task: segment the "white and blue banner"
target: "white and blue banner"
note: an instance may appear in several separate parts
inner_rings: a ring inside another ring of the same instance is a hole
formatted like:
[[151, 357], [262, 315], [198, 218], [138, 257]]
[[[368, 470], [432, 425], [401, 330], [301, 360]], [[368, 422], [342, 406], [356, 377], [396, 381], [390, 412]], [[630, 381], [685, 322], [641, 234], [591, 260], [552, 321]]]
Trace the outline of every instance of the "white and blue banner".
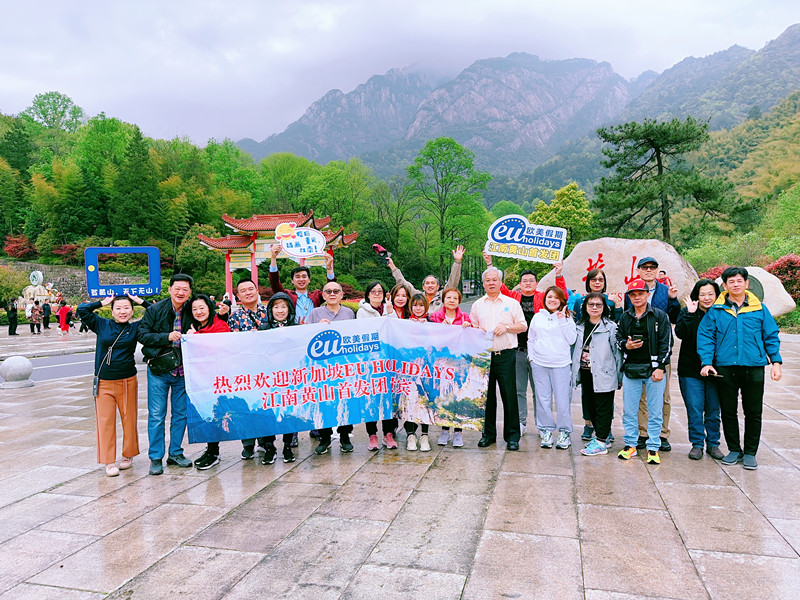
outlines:
[[480, 429], [483, 420], [488, 382], [491, 339], [483, 330], [431, 323], [416, 323], [390, 318], [373, 318], [280, 328], [275, 330], [209, 334], [184, 335], [181, 343], [189, 402], [188, 419], [190, 443], [246, 439], [392, 418], [446, 426]]

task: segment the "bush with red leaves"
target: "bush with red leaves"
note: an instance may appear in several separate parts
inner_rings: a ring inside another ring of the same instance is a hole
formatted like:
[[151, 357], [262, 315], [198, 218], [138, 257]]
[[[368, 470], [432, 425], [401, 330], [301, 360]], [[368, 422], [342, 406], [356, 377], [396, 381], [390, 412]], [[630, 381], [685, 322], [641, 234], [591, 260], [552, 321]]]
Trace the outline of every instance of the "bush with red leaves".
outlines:
[[53, 249], [52, 254], [62, 257], [63, 260], [68, 263], [78, 263], [78, 245], [74, 244], [64, 244], [59, 247]]
[[703, 273], [699, 274], [700, 279], [709, 279], [713, 281], [720, 277], [722, 273], [730, 265], [720, 265], [709, 269]]
[[14, 236], [6, 236], [4, 247], [4, 252], [9, 256], [15, 258], [26, 258], [36, 254], [36, 246], [24, 235]]
[[796, 302], [800, 301], [800, 255], [796, 254], [790, 254], [782, 257], [765, 267], [766, 270], [777, 277], [781, 282], [786, 290]]

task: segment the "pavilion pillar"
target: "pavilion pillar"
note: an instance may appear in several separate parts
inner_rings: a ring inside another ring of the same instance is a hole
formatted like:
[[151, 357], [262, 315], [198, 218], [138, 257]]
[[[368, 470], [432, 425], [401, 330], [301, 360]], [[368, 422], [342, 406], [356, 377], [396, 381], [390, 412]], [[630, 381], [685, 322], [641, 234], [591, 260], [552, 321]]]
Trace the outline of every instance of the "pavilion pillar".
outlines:
[[253, 234], [251, 244], [251, 278], [256, 285], [256, 288], [258, 288], [258, 268], [256, 260], [256, 247], [255, 242], [257, 238], [257, 234]]
[[231, 264], [231, 254], [229, 250], [225, 254], [225, 288], [229, 299], [232, 300], [233, 298], [233, 290]]

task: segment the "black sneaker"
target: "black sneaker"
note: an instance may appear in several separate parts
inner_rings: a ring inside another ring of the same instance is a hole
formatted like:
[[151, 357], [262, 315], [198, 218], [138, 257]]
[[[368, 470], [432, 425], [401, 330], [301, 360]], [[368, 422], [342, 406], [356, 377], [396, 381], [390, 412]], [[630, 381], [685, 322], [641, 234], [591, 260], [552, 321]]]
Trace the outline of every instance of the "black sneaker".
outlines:
[[638, 439], [636, 447], [638, 450], [645, 449], [646, 447], [646, 443], [648, 438], [644, 436], [639, 436]]
[[255, 455], [254, 446], [243, 446], [242, 450], [241, 455], [242, 460], [248, 460], [252, 459]]
[[294, 454], [290, 447], [284, 447], [283, 454], [283, 462], [288, 463], [295, 462], [296, 459]]
[[309, 435], [311, 439], [319, 439], [320, 435], [318, 430], [310, 430]]
[[583, 434], [582, 432], [581, 439], [584, 441], [589, 441], [592, 439], [594, 432], [594, 427], [591, 425], [584, 425]]
[[293, 433], [293, 434], [290, 446], [294, 448], [298, 447], [299, 444], [298, 433]]
[[197, 470], [205, 470], [210, 468], [220, 462], [219, 455], [206, 450], [201, 457], [194, 461], [194, 465]]
[[659, 451], [664, 452], [670, 452], [671, 450], [671, 446], [667, 438], [664, 437], [660, 437], [661, 443], [659, 450]]
[[340, 434], [341, 451], [344, 453], [349, 453], [354, 450], [354, 446], [350, 441], [349, 434]]
[[325, 440], [321, 439], [315, 449], [315, 453], [318, 455], [322, 455], [328, 452], [328, 450], [331, 444], [331, 439]]
[[274, 445], [269, 443], [265, 445], [264, 454], [261, 463], [265, 465], [273, 464], [276, 459], [277, 451]]

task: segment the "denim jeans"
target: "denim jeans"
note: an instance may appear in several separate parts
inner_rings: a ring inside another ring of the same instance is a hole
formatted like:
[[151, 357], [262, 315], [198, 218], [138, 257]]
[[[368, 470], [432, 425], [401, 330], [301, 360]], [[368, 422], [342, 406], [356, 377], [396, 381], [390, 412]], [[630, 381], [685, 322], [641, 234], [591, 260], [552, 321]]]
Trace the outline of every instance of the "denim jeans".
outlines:
[[528, 383], [531, 389], [533, 398], [534, 414], [536, 410], [535, 389], [531, 366], [528, 356], [527, 351], [516, 350], [515, 367], [516, 385], [520, 424], [527, 426], [528, 407], [527, 394]]
[[148, 420], [149, 456], [151, 460], [162, 460], [165, 453], [165, 426], [167, 410], [167, 398], [171, 388], [171, 408], [169, 456], [179, 455], [183, 453], [182, 442], [186, 430], [187, 416], [187, 397], [185, 389], [185, 381], [183, 376], [176, 376], [169, 373], [155, 376], [148, 367], [147, 374], [148, 390], [147, 394], [148, 402]]
[[660, 437], [662, 425], [662, 417], [664, 390], [666, 385], [666, 377], [658, 382], [654, 382], [651, 377], [644, 379], [632, 379], [623, 374], [623, 412], [624, 442], [626, 446], [637, 446], [639, 427], [638, 421], [639, 405], [643, 387], [646, 394], [648, 414], [647, 429], [648, 438], [647, 443], [648, 450], [657, 451], [661, 444]]
[[679, 377], [679, 385], [687, 410], [688, 432], [692, 446], [702, 448], [706, 445], [710, 447], [719, 446], [720, 442], [720, 406], [716, 383], [711, 377], [702, 378], [690, 377]]

